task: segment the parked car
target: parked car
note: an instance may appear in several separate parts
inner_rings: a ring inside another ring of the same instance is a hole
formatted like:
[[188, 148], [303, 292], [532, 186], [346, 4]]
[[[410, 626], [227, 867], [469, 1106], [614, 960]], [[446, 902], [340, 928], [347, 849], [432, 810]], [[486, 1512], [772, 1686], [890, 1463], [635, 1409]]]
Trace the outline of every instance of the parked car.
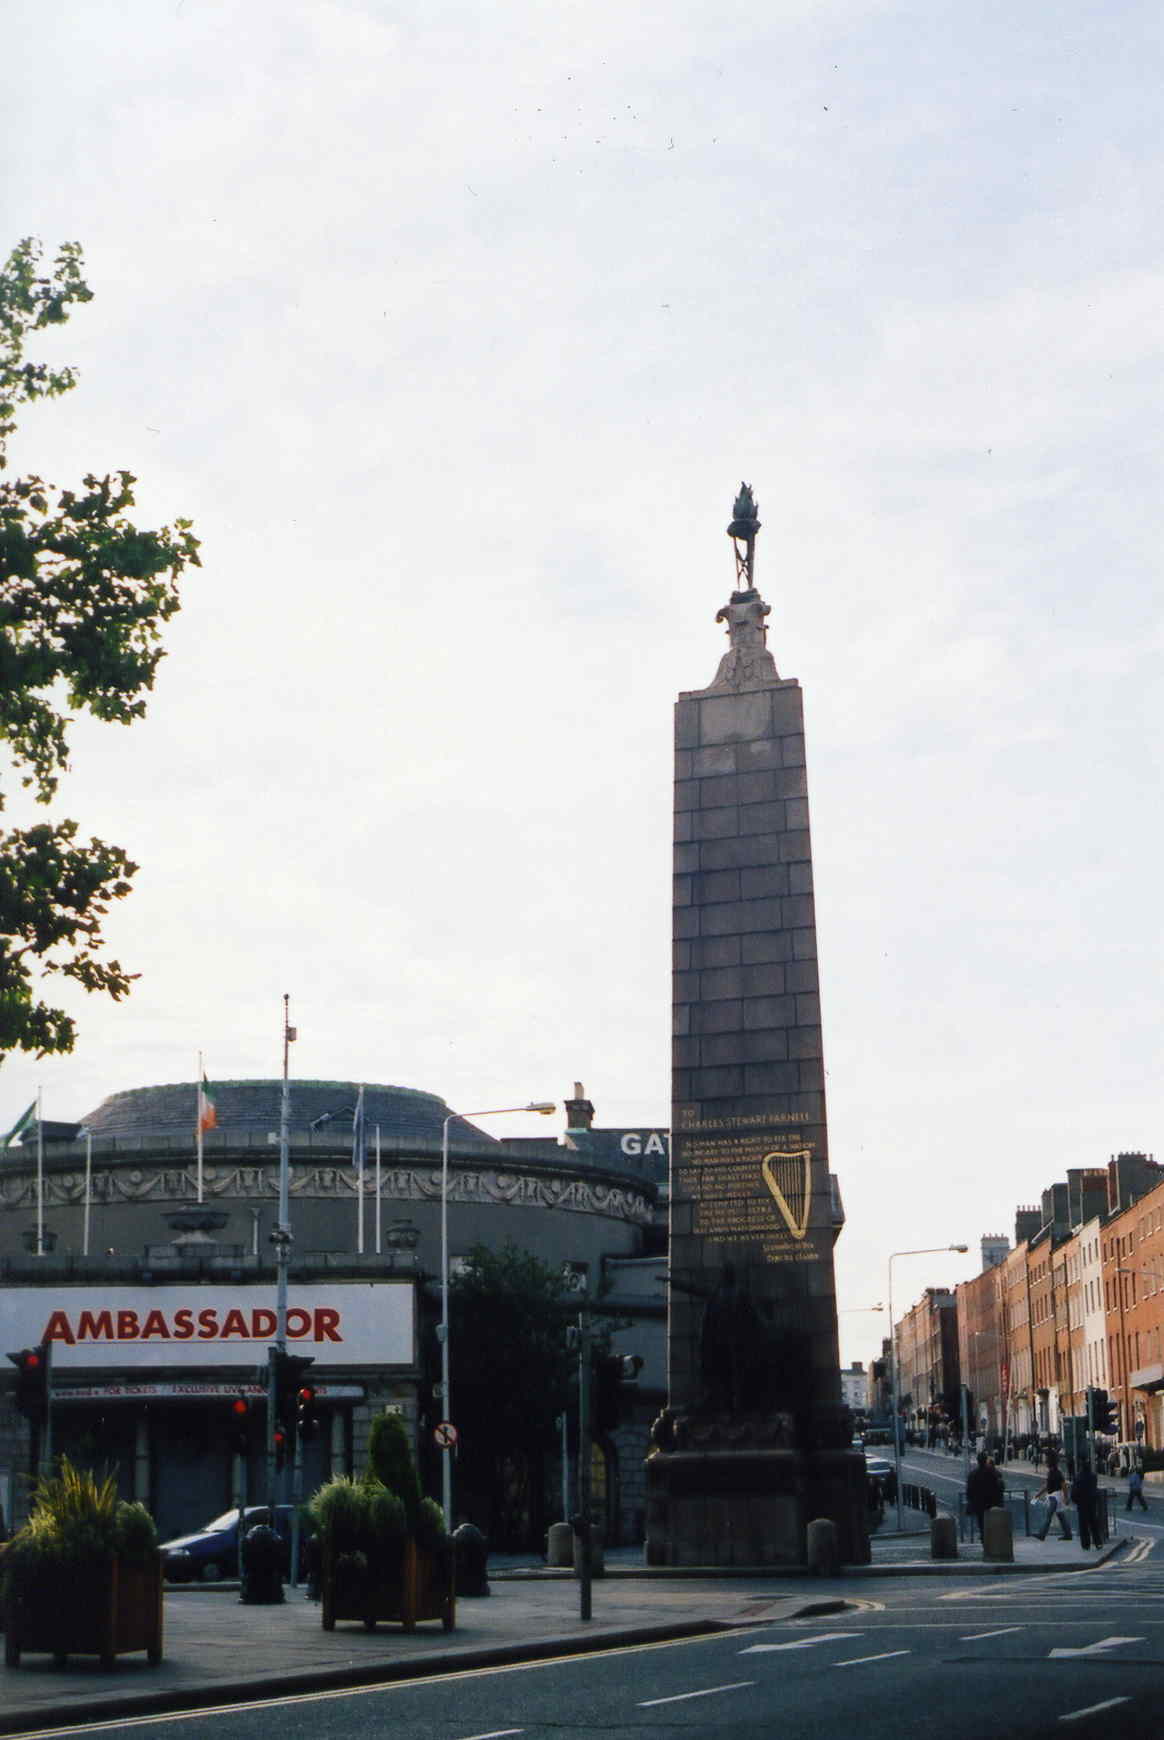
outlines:
[[872, 1453], [866, 1448], [864, 1455], [867, 1475], [870, 1482], [876, 1488], [879, 1499], [885, 1502], [892, 1502], [896, 1499], [897, 1491], [896, 1471], [893, 1463], [885, 1457]]
[[[195, 1581], [212, 1582], [237, 1576], [239, 1563], [238, 1509], [230, 1509], [200, 1529], [160, 1544], [164, 1574], [168, 1582], [179, 1583]], [[273, 1525], [284, 1547], [285, 1569], [290, 1564], [291, 1505], [277, 1505]], [[250, 1506], [245, 1509], [244, 1532], [257, 1525], [272, 1526], [271, 1508], [266, 1506]]]

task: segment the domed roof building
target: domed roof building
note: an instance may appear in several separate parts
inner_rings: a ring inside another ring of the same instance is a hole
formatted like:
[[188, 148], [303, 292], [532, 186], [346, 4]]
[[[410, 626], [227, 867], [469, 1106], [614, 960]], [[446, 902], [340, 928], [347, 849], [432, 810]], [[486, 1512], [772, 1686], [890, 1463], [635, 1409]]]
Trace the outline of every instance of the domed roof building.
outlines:
[[[164, 1538], [227, 1508], [243, 1484], [254, 1499], [265, 1491], [262, 1444], [240, 1464], [227, 1447], [230, 1404], [242, 1393], [261, 1411], [274, 1318], [282, 1084], [279, 1080], [217, 1081], [208, 1090], [214, 1116], [197, 1143], [198, 1083], [141, 1087], [111, 1094], [77, 1123], [32, 1124], [0, 1156], [0, 1267], [13, 1346], [52, 1342], [53, 1448], [118, 1464], [124, 1490], [149, 1502]], [[515, 1246], [598, 1279], [625, 1270], [657, 1342], [650, 1396], [663, 1392], [663, 1296], [653, 1277], [664, 1238], [659, 1196], [666, 1179], [665, 1133], [598, 1131], [578, 1086], [562, 1140], [505, 1140], [454, 1114], [439, 1095], [398, 1086], [292, 1080], [288, 1092], [289, 1347], [311, 1357], [324, 1430], [307, 1451], [305, 1491], [329, 1472], [359, 1467], [371, 1418], [388, 1407], [407, 1416], [424, 1459], [440, 1407], [433, 1395], [436, 1316], [441, 1268], [442, 1141], [448, 1126], [448, 1245], [451, 1269], [476, 1245]], [[7, 1516], [28, 1458], [28, 1431], [11, 1406], [0, 1403], [0, 1500]], [[357, 1105], [362, 1110], [363, 1164], [356, 1153]]]

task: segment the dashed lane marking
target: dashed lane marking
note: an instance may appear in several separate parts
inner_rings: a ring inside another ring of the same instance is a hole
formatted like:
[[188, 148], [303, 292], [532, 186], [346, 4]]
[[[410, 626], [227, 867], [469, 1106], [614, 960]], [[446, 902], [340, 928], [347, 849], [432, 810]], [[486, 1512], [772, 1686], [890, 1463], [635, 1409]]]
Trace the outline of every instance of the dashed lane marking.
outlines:
[[1019, 1625], [998, 1629], [976, 1634], [968, 1634], [962, 1637], [959, 1641], [976, 1641], [1014, 1633], [1023, 1630], [1024, 1626]]
[[714, 1695], [733, 1690], [747, 1688], [756, 1685], [756, 1681], [746, 1681], [727, 1684], [640, 1702], [638, 1708], [653, 1707]]
[[1131, 1701], [1129, 1696], [1120, 1696], [1100, 1702], [1084, 1708], [1061, 1715], [1058, 1719], [1062, 1722], [1074, 1721], [1118, 1706]]
[[907, 1649], [903, 1649], [857, 1658], [850, 1658], [832, 1663], [836, 1667], [844, 1667], [852, 1665], [861, 1665], [872, 1662], [888, 1659], [892, 1657], [907, 1655], [913, 1652]]

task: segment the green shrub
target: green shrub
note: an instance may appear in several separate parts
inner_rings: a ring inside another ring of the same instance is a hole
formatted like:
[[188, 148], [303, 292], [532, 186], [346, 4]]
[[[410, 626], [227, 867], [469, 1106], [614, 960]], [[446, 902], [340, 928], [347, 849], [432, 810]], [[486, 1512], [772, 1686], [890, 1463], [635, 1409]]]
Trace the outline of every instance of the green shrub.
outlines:
[[431, 1549], [439, 1548], [445, 1545], [449, 1539], [445, 1526], [443, 1510], [437, 1502], [430, 1498], [424, 1498], [419, 1504], [413, 1530], [418, 1545]]
[[119, 1501], [115, 1515], [115, 1538], [117, 1556], [129, 1563], [140, 1566], [148, 1563], [157, 1546], [157, 1529], [146, 1507], [138, 1501]]
[[118, 1500], [114, 1474], [99, 1479], [90, 1471], [77, 1469], [63, 1456], [56, 1471], [39, 1479], [33, 1487], [30, 1519], [9, 1544], [2, 1557], [5, 1590], [30, 1578], [45, 1579], [83, 1569], [116, 1556], [136, 1565], [146, 1565], [157, 1548], [157, 1530], [143, 1504]]
[[378, 1549], [384, 1550], [398, 1547], [408, 1536], [408, 1518], [402, 1501], [395, 1493], [391, 1492], [378, 1481], [370, 1481], [365, 1477], [365, 1497], [368, 1534]]
[[421, 1497], [419, 1482], [413, 1461], [408, 1432], [402, 1418], [395, 1414], [380, 1414], [374, 1420], [370, 1431], [367, 1478], [376, 1480], [401, 1499], [410, 1527], [414, 1524]]
[[323, 1540], [337, 1554], [358, 1550], [367, 1532], [367, 1499], [363, 1484], [346, 1475], [336, 1475], [317, 1490], [306, 1507], [308, 1515]]

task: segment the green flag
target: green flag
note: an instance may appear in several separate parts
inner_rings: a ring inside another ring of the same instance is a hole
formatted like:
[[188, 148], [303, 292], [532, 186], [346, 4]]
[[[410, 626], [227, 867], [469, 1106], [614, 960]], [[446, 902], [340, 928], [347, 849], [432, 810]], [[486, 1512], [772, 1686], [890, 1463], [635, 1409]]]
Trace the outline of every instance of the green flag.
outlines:
[[0, 1139], [0, 1150], [6, 1151], [15, 1140], [35, 1119], [37, 1107], [37, 1103], [35, 1099], [14, 1125], [10, 1131]]

